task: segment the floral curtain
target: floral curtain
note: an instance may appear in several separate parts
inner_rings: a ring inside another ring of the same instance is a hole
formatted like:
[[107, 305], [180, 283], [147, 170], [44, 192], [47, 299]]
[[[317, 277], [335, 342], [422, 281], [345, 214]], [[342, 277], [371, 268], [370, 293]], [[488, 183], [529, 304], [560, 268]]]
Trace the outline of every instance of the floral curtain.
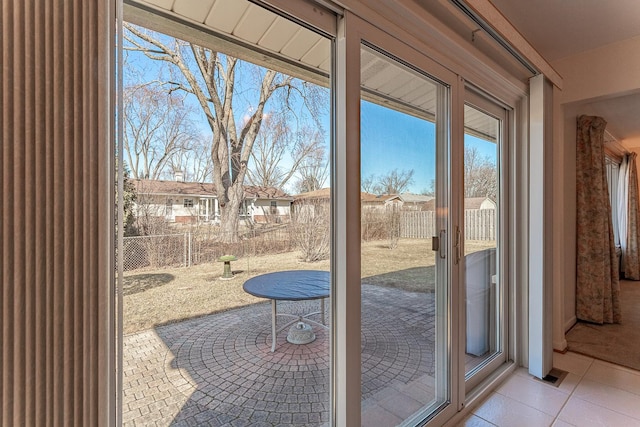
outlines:
[[625, 278], [635, 280], [640, 280], [640, 258], [639, 243], [640, 239], [639, 216], [639, 204], [638, 185], [636, 163], [636, 153], [632, 153], [628, 155], [628, 191], [626, 249], [623, 254], [624, 267], [624, 274]]
[[576, 315], [578, 319], [595, 323], [620, 323], [621, 319], [618, 263], [615, 248], [604, 156], [604, 132], [607, 122], [600, 117], [582, 115], [577, 120], [576, 156], [577, 216], [577, 267], [576, 294]]

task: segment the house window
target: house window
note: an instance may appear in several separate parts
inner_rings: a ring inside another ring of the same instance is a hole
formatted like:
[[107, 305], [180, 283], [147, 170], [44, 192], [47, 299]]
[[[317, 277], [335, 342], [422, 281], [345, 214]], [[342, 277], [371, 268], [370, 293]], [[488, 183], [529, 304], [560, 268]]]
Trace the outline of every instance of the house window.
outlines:
[[194, 206], [194, 202], [193, 199], [184, 199], [183, 206], [183, 207], [188, 208], [190, 208]]
[[165, 209], [165, 214], [168, 216], [172, 215], [173, 201], [172, 199], [167, 199]]
[[275, 201], [271, 201], [270, 204], [270, 212], [272, 215], [276, 215], [277, 213], [277, 202]]

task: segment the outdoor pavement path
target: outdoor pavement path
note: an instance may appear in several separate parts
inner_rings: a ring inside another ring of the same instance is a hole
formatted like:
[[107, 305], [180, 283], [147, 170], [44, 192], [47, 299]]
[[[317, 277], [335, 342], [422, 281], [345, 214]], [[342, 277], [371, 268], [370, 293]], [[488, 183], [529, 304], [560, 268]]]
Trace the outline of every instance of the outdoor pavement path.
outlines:
[[[329, 338], [327, 329], [312, 325], [317, 340], [305, 345], [296, 345], [286, 342], [287, 328], [279, 332], [276, 351], [271, 353], [270, 319], [271, 313], [270, 304], [267, 302], [171, 324], [125, 336], [123, 340], [123, 424], [130, 426], [317, 426], [329, 424]], [[411, 414], [433, 398], [434, 348], [434, 314], [433, 293], [417, 294], [395, 289], [364, 285], [363, 289], [362, 362], [363, 421], [367, 419], [388, 420], [393, 423]], [[279, 312], [302, 314], [318, 310], [319, 301], [279, 302]]]

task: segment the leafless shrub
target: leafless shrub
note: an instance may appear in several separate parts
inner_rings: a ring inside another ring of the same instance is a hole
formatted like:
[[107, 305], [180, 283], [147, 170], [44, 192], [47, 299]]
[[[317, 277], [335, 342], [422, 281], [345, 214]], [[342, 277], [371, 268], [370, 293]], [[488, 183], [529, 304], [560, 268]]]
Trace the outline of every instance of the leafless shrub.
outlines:
[[323, 260], [328, 258], [330, 254], [330, 219], [329, 202], [321, 200], [310, 199], [301, 201], [296, 205], [292, 215], [292, 236], [297, 248], [301, 251], [302, 255], [301, 259], [306, 262], [311, 262]]
[[396, 206], [391, 206], [384, 209], [367, 209], [362, 211], [361, 230], [361, 238], [363, 242], [381, 240], [379, 241], [387, 240], [389, 249], [396, 248], [400, 237], [401, 227], [400, 223], [401, 221], [400, 209]]
[[361, 226], [361, 238], [363, 242], [378, 240], [382, 240], [386, 238], [388, 234], [386, 227], [385, 220], [386, 220], [384, 211], [376, 209], [362, 209]]
[[398, 242], [400, 235], [400, 210], [398, 206], [393, 205], [385, 210], [385, 214], [386, 220], [384, 221], [386, 228], [389, 249], [394, 249], [398, 246]]

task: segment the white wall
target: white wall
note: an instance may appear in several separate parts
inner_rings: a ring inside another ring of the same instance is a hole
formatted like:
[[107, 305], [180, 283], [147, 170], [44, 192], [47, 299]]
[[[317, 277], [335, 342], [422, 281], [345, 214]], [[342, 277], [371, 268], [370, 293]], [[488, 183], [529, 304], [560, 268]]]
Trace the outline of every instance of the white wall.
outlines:
[[576, 117], [582, 114], [590, 114], [586, 105], [597, 100], [625, 95], [640, 90], [640, 36], [559, 60], [552, 64], [564, 79], [563, 91], [555, 90], [554, 97], [554, 182], [563, 182], [563, 186], [556, 186], [553, 197], [554, 201], [554, 229], [559, 231], [554, 240], [554, 256], [559, 257], [553, 277], [556, 289], [554, 303], [554, 348], [563, 349], [564, 338], [562, 332], [568, 330], [575, 322], [575, 273], [576, 255], [575, 212], [576, 208], [575, 183], [575, 151]]
[[556, 61], [551, 65], [563, 76], [564, 82], [561, 98], [562, 104], [591, 100], [603, 97], [610, 97], [617, 96], [637, 90], [640, 86], [640, 37], [636, 37]]

